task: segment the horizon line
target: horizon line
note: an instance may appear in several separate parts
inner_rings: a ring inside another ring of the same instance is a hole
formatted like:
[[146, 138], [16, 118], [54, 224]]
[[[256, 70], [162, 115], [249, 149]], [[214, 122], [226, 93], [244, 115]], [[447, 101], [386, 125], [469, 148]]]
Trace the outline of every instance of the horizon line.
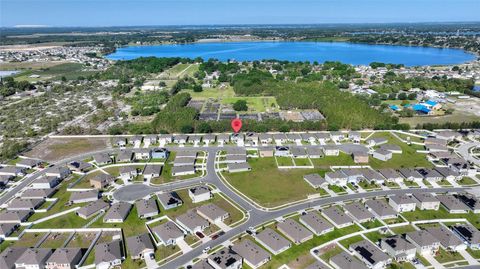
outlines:
[[406, 24], [410, 25], [421, 24], [439, 24], [437, 25], [446, 24], [480, 24], [480, 20], [478, 21], [440, 21], [436, 22], [432, 21], [416, 22], [336, 22], [314, 23], [275, 23], [261, 24], [255, 23], [247, 24], [249, 23], [229, 24], [187, 24], [143, 25], [112, 25], [82, 26], [70, 26], [66, 25], [62, 26], [44, 25], [24, 25], [4, 26], [0, 26], [0, 29], [41, 29], [64, 28], [130, 28], [139, 27], [143, 28], [150, 27], [159, 27], [157, 28], [165, 27], [169, 28], [190, 27], [247, 27], [258, 26], [262, 27], [271, 26], [311, 26], [334, 25], [397, 25]]

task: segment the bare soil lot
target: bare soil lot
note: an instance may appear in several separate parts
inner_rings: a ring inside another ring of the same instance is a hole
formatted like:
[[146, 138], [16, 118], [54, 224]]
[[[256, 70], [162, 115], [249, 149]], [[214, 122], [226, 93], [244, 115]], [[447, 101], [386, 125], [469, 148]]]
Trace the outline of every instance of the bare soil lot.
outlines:
[[57, 161], [68, 157], [72, 157], [84, 153], [96, 151], [103, 149], [110, 148], [110, 139], [106, 138], [49, 138], [44, 141], [28, 152], [25, 155], [29, 157], [42, 159], [51, 162]]

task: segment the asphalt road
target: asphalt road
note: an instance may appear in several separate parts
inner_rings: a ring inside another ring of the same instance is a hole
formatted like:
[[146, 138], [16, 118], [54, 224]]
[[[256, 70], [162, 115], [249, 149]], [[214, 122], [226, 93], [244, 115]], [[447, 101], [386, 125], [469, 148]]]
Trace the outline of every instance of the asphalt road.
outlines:
[[480, 160], [476, 158], [475, 158], [471, 155], [470, 154], [469, 150], [474, 147], [480, 147], [480, 143], [478, 142], [470, 142], [462, 144], [460, 146], [456, 148], [456, 150], [460, 156], [461, 155], [465, 160], [467, 160], [477, 165], [478, 166], [480, 166]]

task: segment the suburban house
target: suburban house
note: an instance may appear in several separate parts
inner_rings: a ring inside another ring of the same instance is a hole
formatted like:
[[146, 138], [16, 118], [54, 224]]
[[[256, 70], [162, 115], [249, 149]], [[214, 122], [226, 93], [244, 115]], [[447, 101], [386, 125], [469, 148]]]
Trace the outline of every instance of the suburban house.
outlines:
[[159, 143], [165, 144], [169, 144], [173, 142], [173, 136], [169, 134], [162, 134], [160, 135], [159, 135], [158, 139]]
[[112, 183], [115, 179], [114, 177], [108, 174], [100, 173], [94, 177], [90, 178], [89, 183], [90, 181], [90, 185], [96, 189], [102, 189], [106, 187]]
[[117, 154], [116, 158], [116, 162], [131, 162], [133, 158], [133, 152], [130, 150], [122, 150]]
[[353, 158], [354, 162], [358, 164], [363, 163], [368, 163], [369, 161], [369, 156], [367, 152], [360, 151], [356, 151], [352, 153]]
[[437, 198], [440, 202], [441, 204], [449, 213], [454, 214], [460, 214], [467, 213], [470, 209], [468, 206], [452, 195], [438, 195]]
[[42, 162], [41, 160], [25, 158], [24, 158], [15, 163], [16, 166], [21, 167], [28, 169], [31, 169], [41, 164]]
[[451, 181], [456, 180], [461, 180], [462, 178], [462, 177], [459, 172], [453, 170], [447, 167], [436, 167], [433, 169], [441, 175], [441, 176], [447, 180]]
[[334, 185], [346, 186], [347, 184], [347, 177], [341, 170], [337, 170], [337, 171], [325, 173], [325, 179], [329, 184]]
[[48, 170], [47, 171], [45, 174], [46, 176], [51, 177], [56, 177], [60, 179], [65, 179], [69, 174], [70, 176], [71, 172], [67, 167], [60, 167], [56, 166]]
[[430, 193], [427, 193], [421, 192], [419, 193], [414, 193], [413, 196], [416, 200], [416, 204], [419, 209], [422, 210], [438, 210], [440, 206], [440, 201], [434, 196]]
[[322, 147], [308, 147], [307, 149], [306, 147], [306, 152], [309, 158], [315, 159], [322, 158], [324, 156], [323, 149]]
[[315, 133], [315, 135], [317, 139], [320, 143], [320, 144], [324, 144], [329, 141], [331, 140], [329, 133], [325, 133], [319, 132], [321, 133]]
[[231, 173], [242, 172], [252, 171], [251, 170], [251, 165], [246, 162], [242, 162], [244, 163], [228, 163], [227, 166], [227, 171]]
[[165, 245], [166, 246], [173, 245], [177, 244], [177, 241], [183, 239], [185, 235], [183, 231], [173, 222], [171, 221], [167, 221], [167, 222], [151, 228], [152, 233], [160, 240], [161, 244]]
[[413, 244], [406, 240], [400, 235], [396, 235], [385, 238], [380, 239], [380, 245], [381, 249], [385, 251], [397, 261], [402, 262], [406, 261], [410, 261], [414, 259], [416, 255], [416, 248]]
[[389, 151], [393, 154], [402, 154], [403, 151], [401, 147], [397, 145], [393, 144], [384, 144], [380, 146], [380, 149], [384, 150]]
[[151, 153], [152, 155], [152, 159], [167, 159], [169, 155], [169, 151], [165, 148], [154, 148]]
[[98, 213], [104, 211], [109, 208], [109, 204], [100, 199], [95, 201], [94, 201], [81, 208], [77, 211], [76, 212], [77, 215], [84, 219], [87, 219], [92, 217]]
[[274, 155], [277, 157], [289, 157], [290, 155], [290, 148], [287, 146], [276, 146], [275, 149]]
[[82, 250], [79, 248], [57, 248], [49, 258], [47, 259], [45, 267], [47, 269], [76, 269], [79, 264], [82, 257]]
[[17, 223], [0, 223], [0, 240], [5, 239], [5, 238], [10, 236], [19, 226], [19, 224]]
[[394, 195], [389, 197], [389, 205], [393, 207], [394, 210], [400, 213], [404, 212], [408, 212], [415, 211], [416, 205], [416, 201], [410, 196], [403, 194], [405, 195]]
[[48, 248], [27, 248], [23, 253], [15, 262], [15, 268], [42, 269], [43, 269], [48, 259], [52, 254], [52, 249]]
[[259, 140], [261, 144], [268, 144], [273, 142], [273, 139], [271, 134], [266, 133], [262, 133], [260, 134], [259, 135]]
[[357, 269], [368, 269], [368, 267], [363, 264], [355, 258], [351, 256], [351, 255], [344, 251], [341, 252], [341, 253], [331, 257], [329, 261], [332, 266], [336, 269], [354, 268]]
[[318, 236], [332, 231], [334, 230], [334, 226], [329, 222], [325, 219], [315, 212], [312, 211], [304, 215], [300, 216], [299, 220], [301, 224], [302, 224], [306, 227], [316, 235]]
[[145, 167], [142, 174], [143, 174], [144, 179], [150, 180], [154, 178], [160, 177], [163, 166], [162, 165], [150, 164], [149, 164], [145, 166]]
[[136, 160], [149, 160], [151, 157], [151, 150], [147, 148], [140, 148], [138, 149], [134, 149], [133, 152], [135, 161]]
[[68, 169], [72, 170], [70, 171], [81, 172], [86, 172], [91, 168], [93, 167], [92, 164], [82, 161], [72, 161], [67, 164]]
[[305, 149], [306, 148], [298, 147], [291, 147], [290, 152], [291, 156], [294, 158], [301, 158], [303, 159], [308, 158], [308, 155]]
[[128, 252], [133, 260], [140, 259], [142, 259], [148, 255], [153, 254], [155, 251], [155, 247], [149, 234], [148, 233], [144, 233], [142, 234], [130, 237], [129, 236], [126, 240], [126, 246], [128, 250]]
[[124, 137], [117, 137], [116, 139], [115, 137], [114, 144], [117, 145], [119, 147], [125, 147], [127, 144], [127, 139]]
[[60, 179], [58, 177], [52, 176], [41, 176], [36, 179], [33, 182], [31, 186], [36, 189], [50, 189], [55, 187], [60, 183]]
[[387, 180], [385, 181], [399, 183], [403, 182], [403, 178], [404, 179], [396, 170], [390, 168], [387, 168], [383, 169], [379, 169], [378, 172]]
[[393, 152], [382, 149], [378, 149], [373, 152], [372, 156], [377, 159], [383, 161], [387, 161], [391, 159], [392, 157], [392, 153]]
[[338, 147], [339, 146], [333, 145], [324, 145], [323, 148], [325, 156], [339, 156], [340, 151]]
[[175, 166], [171, 169], [172, 171], [172, 176], [177, 176], [194, 175], [196, 172], [196, 170], [194, 165], [185, 165], [181, 166]]
[[422, 255], [433, 255], [438, 251], [440, 244], [439, 240], [434, 237], [429, 233], [425, 230], [421, 230], [417, 231], [409, 232], [405, 234], [405, 238], [413, 244], [416, 248], [418, 253]]
[[373, 138], [369, 139], [366, 141], [367, 143], [370, 147], [379, 146], [387, 143], [388, 141], [387, 139], [382, 137], [377, 137], [379, 138]]
[[184, 203], [183, 202], [176, 192], [167, 192], [163, 193], [157, 194], [158, 199], [160, 203], [165, 210], [171, 209], [182, 205]]
[[282, 222], [280, 222], [276, 225], [278, 230], [284, 234], [288, 239], [296, 244], [300, 244], [313, 238], [313, 233], [294, 220], [290, 218], [288, 219], [287, 219]]
[[384, 268], [392, 262], [392, 259], [375, 245], [368, 240], [362, 240], [362, 241], [349, 245], [349, 250], [351, 251], [370, 268], [375, 269], [380, 269]]
[[209, 221], [211, 223], [217, 223], [222, 222], [227, 218], [229, 217], [229, 213], [218, 206], [215, 204], [211, 203], [209, 204], [203, 205], [197, 208], [196, 209], [197, 214]]
[[88, 190], [86, 191], [75, 191], [71, 193], [70, 199], [69, 201], [74, 204], [78, 203], [82, 203], [91, 202], [95, 201], [99, 199], [99, 194], [98, 190]]
[[277, 255], [291, 247], [291, 243], [286, 239], [270, 228], [266, 228], [260, 232], [255, 236], [255, 240], [264, 246], [267, 250], [271, 252], [272, 254]]
[[377, 200], [368, 200], [365, 204], [365, 205], [370, 211], [374, 213], [375, 216], [381, 219], [388, 219], [395, 218], [397, 217], [397, 213], [390, 205], [389, 206], [385, 200], [381, 200], [375, 199]]
[[271, 255], [265, 250], [256, 244], [252, 241], [248, 239], [244, 239], [236, 242], [232, 247], [232, 250], [237, 253], [243, 258], [245, 263], [250, 267], [254, 269], [258, 268], [266, 263], [271, 260]]
[[190, 210], [185, 213], [181, 215], [180, 215], [176, 218], [176, 222], [185, 230], [189, 233], [191, 234], [195, 234], [197, 232], [202, 232], [205, 228], [209, 227], [209, 225], [208, 221], [198, 215], [195, 211], [196, 210]]
[[338, 228], [343, 228], [354, 224], [354, 220], [339, 208], [337, 206], [333, 206], [326, 209], [322, 210], [323, 215], [332, 223]]
[[99, 153], [92, 156], [93, 160], [95, 161], [97, 165], [104, 165], [112, 163], [113, 161], [109, 154], [105, 153]]
[[345, 134], [341, 132], [337, 131], [332, 131], [334, 132], [330, 132], [330, 136], [332, 140], [336, 141], [340, 141], [345, 140]]
[[203, 136], [203, 142], [208, 145], [208, 144], [215, 143], [216, 139], [216, 136], [213, 134], [207, 134]]
[[197, 187], [190, 188], [188, 194], [189, 192], [189, 197], [190, 197], [193, 203], [197, 203], [209, 200], [211, 199], [213, 195], [212, 194], [210, 189], [206, 186], [195, 186]]
[[156, 201], [155, 197], [151, 197], [147, 199], [142, 199], [135, 202], [135, 205], [137, 209], [138, 217], [141, 218], [150, 218], [159, 214], [159, 210]]
[[345, 211], [353, 217], [356, 221], [360, 223], [368, 221], [371, 221], [375, 219], [374, 215], [362, 204], [360, 203], [354, 202], [344, 206]]
[[103, 219], [103, 222], [108, 223], [121, 223], [125, 221], [125, 220], [128, 216], [132, 208], [132, 204], [123, 202], [119, 202], [112, 204], [112, 205], [105, 215]]
[[27, 221], [29, 217], [33, 214], [33, 211], [29, 210], [10, 210], [6, 210], [0, 211], [0, 223], [21, 223]]
[[114, 240], [110, 242], [100, 243], [96, 245], [94, 250], [95, 254], [95, 260], [94, 258], [95, 264], [97, 269], [107, 269], [115, 267], [120, 265], [125, 258], [124, 254], [121, 240]]
[[44, 199], [52, 197], [53, 195], [56, 191], [56, 189], [42, 189], [31, 188], [24, 190], [22, 194], [21, 193], [21, 198], [40, 198]]
[[27, 249], [28, 248], [20, 247], [11, 248], [13, 247], [7, 247], [4, 251], [0, 253], [0, 265], [2, 268], [9, 269], [15, 269], [15, 265], [16, 261], [20, 258]]
[[225, 247], [220, 250], [208, 256], [207, 260], [208, 264], [212, 266], [215, 269], [238, 269], [242, 268], [243, 260], [243, 258], [230, 248]]
[[421, 181], [423, 180], [423, 176], [414, 169], [410, 168], [401, 168], [397, 171], [408, 181]]
[[131, 180], [138, 175], [137, 167], [133, 166], [122, 166], [119, 171], [120, 177], [121, 179], [126, 180]]
[[308, 175], [304, 175], [303, 179], [311, 186], [316, 189], [322, 187], [327, 187], [328, 185], [327, 181], [322, 177], [318, 174], [306, 174]]
[[452, 227], [453, 232], [455, 232], [471, 249], [478, 250], [480, 249], [480, 231], [478, 231], [475, 227], [470, 224], [457, 224]]
[[34, 210], [39, 208], [45, 201], [45, 200], [40, 198], [34, 199], [17, 198], [19, 197], [12, 199], [8, 204], [7, 210]]
[[357, 132], [352, 131], [348, 133], [348, 139], [353, 142], [356, 143], [360, 143], [361, 139], [361, 134], [358, 132]]
[[440, 246], [446, 250], [451, 251], [455, 251], [466, 250], [467, 246], [458, 236], [454, 234], [451, 230], [444, 226], [440, 226], [438, 227], [430, 227], [426, 228], [426, 231], [432, 235], [432, 236], [440, 241]]

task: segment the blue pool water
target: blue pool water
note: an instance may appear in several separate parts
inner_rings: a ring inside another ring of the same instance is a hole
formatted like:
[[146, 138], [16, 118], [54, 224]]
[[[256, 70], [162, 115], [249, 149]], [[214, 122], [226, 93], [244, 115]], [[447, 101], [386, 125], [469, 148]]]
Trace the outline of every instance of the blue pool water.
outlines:
[[165, 57], [181, 57], [192, 58], [201, 57], [205, 59], [214, 58], [224, 61], [231, 59], [239, 61], [247, 61], [267, 59], [272, 59], [294, 61], [317, 61], [321, 63], [325, 61], [338, 61], [355, 65], [366, 65], [372, 62], [378, 62], [402, 64], [407, 66], [459, 64], [475, 59], [474, 55], [459, 49], [445, 49], [424, 47], [408, 46], [370, 45], [339, 42], [219, 42], [217, 43], [196, 43], [181, 45], [130, 46], [117, 49], [115, 53], [108, 55], [107, 58], [114, 60], [125, 60], [148, 56]]

